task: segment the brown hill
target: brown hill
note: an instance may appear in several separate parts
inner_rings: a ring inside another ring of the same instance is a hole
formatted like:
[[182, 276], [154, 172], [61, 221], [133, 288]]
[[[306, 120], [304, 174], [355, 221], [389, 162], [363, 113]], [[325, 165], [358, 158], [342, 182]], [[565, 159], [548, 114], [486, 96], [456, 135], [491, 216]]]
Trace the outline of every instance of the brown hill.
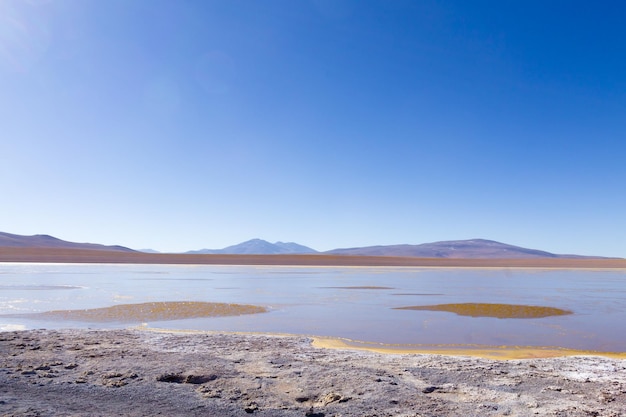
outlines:
[[85, 243], [78, 243], [65, 241], [48, 235], [40, 235], [26, 236], [0, 232], [0, 247], [23, 248], [48, 248], [71, 249], [96, 250], [107, 251], [135, 252], [134, 250], [121, 246], [108, 246], [99, 244]]
[[336, 255], [381, 256], [390, 256], [432, 258], [475, 259], [525, 259], [548, 258], [562, 258], [566, 259], [585, 258], [587, 256], [571, 255], [561, 255], [539, 250], [525, 248], [485, 239], [472, 239], [468, 240], [445, 241], [415, 245], [404, 244], [400, 245], [376, 246], [340, 249], [331, 250], [325, 253]]

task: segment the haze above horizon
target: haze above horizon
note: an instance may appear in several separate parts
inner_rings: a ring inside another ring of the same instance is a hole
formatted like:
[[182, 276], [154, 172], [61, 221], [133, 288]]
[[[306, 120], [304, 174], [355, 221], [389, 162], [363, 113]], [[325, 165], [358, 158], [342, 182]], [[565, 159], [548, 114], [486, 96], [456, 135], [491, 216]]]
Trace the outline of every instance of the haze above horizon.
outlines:
[[566, 2], [364, 1], [339, 0], [275, 1], [66, 0], [34, 1], [0, 0], [0, 230], [21, 235], [49, 234], [65, 240], [147, 248], [166, 252], [225, 247], [257, 236], [270, 241], [294, 241], [323, 251], [335, 248], [482, 238], [553, 252], [626, 257], [626, 48], [625, 3]]

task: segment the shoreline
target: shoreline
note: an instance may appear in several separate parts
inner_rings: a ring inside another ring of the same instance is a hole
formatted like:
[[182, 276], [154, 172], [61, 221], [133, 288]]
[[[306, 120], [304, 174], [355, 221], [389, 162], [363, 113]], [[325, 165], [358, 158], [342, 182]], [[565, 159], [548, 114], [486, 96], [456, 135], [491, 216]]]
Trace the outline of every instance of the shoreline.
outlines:
[[226, 331], [156, 328], [137, 326], [128, 329], [165, 334], [213, 335], [222, 334], [229, 334], [243, 336], [259, 336], [297, 338], [306, 338], [311, 340], [311, 346], [319, 349], [359, 351], [389, 355], [405, 355], [409, 354], [432, 355], [439, 355], [455, 357], [469, 357], [502, 361], [533, 359], [540, 359], [579, 356], [591, 356], [622, 360], [626, 360], [626, 352], [610, 352], [574, 349], [556, 346], [510, 346], [506, 345], [498, 346], [485, 345], [453, 344], [424, 345], [418, 344], [390, 344], [378, 342], [371, 342], [340, 337], [324, 336], [304, 334]]
[[[154, 262], [150, 263], [112, 262], [91, 262], [47, 261], [43, 262], [35, 261], [5, 261], [0, 258], [0, 265], [56, 265], [60, 266], [81, 265], [151, 265], [191, 267], [198, 266], [235, 267], [282, 268], [304, 267], [305, 268], [340, 268], [363, 269], [396, 269], [400, 270], [410, 268], [429, 270], [439, 270], [443, 269], [450, 270], [491, 270], [495, 271], [511, 269], [523, 271], [556, 271], [563, 270], [600, 271], [622, 271], [626, 272], [626, 262], [624, 266], [598, 266], [594, 267], [568, 266], [471, 266], [449, 266], [397, 265], [354, 265], [344, 264], [340, 265], [330, 264], [326, 265], [322, 264], [286, 264], [276, 263], [272, 264], [268, 263], [250, 264], [228, 263], [162, 263]], [[418, 260], [421, 258], [414, 258]]]
[[0, 251], [0, 263], [59, 263], [146, 264], [199, 265], [278, 266], [322, 266], [385, 267], [426, 267], [449, 268], [532, 268], [559, 269], [626, 269], [626, 259], [614, 258], [551, 258], [505, 259], [422, 258], [406, 257], [333, 255], [322, 254], [272, 255], [227, 255], [205, 254], [177, 254], [110, 251], [77, 249], [41, 248], [24, 248], [2, 247]]
[[0, 333], [0, 409], [2, 416], [105, 416], [109, 415], [138, 416], [166, 415], [173, 416], [236, 416], [321, 417], [344, 416], [413, 417], [565, 415], [570, 416], [619, 416], [626, 414], [626, 360], [595, 356], [576, 356], [540, 359], [502, 360], [435, 354], [384, 354], [341, 347], [330, 349], [316, 347], [309, 336], [172, 332], [139, 329], [111, 330], [69, 330], [32, 330]]
[[579, 356], [593, 356], [626, 360], [626, 352], [609, 352], [571, 349], [554, 346], [480, 346], [457, 344], [459, 345], [393, 345], [380, 343], [357, 341], [342, 338], [320, 337], [313, 336], [312, 346], [321, 348], [365, 351], [384, 354], [424, 354], [441, 355], [455, 357], [463, 356], [494, 360], [501, 360], [506, 361], [511, 360], [540, 359]]

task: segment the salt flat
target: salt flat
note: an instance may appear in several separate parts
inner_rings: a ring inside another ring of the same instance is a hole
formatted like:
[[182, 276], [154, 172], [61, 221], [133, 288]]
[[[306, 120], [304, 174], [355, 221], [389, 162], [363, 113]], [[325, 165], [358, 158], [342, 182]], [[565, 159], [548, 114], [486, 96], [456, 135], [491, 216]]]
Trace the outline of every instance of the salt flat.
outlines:
[[324, 349], [313, 347], [307, 337], [210, 333], [168, 333], [137, 330], [70, 330], [52, 331], [34, 330], [0, 333], [0, 409], [3, 416], [152, 416], [156, 415], [181, 416], [328, 416], [532, 416], [622, 416], [626, 414], [626, 360], [587, 356], [498, 361], [473, 357], [420, 354], [383, 354], [343, 349]]

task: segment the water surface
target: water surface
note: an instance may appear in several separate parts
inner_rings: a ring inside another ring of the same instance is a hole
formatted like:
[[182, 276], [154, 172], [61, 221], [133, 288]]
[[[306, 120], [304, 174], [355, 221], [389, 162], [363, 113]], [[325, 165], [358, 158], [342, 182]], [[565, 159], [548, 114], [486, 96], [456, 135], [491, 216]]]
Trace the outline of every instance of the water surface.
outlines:
[[[395, 344], [473, 344], [523, 346], [557, 346], [575, 349], [626, 352], [626, 334], [622, 331], [626, 318], [626, 270], [469, 269], [400, 267], [396, 268], [243, 266], [12, 264], [0, 264], [0, 329], [7, 330], [41, 328], [104, 328], [143, 325], [147, 327], [206, 330], [274, 332], [343, 337], [358, 340]], [[61, 310], [93, 309], [155, 302], [192, 302], [244, 304], [268, 308], [268, 313], [218, 317], [183, 318], [175, 320], [113, 320], [104, 322], [94, 319], [47, 319], [42, 316], [23, 316], [27, 314]], [[483, 304], [533, 306], [571, 311], [573, 314], [542, 317], [510, 318], [459, 315], [449, 311], [428, 309], [397, 310], [402, 307]]]

